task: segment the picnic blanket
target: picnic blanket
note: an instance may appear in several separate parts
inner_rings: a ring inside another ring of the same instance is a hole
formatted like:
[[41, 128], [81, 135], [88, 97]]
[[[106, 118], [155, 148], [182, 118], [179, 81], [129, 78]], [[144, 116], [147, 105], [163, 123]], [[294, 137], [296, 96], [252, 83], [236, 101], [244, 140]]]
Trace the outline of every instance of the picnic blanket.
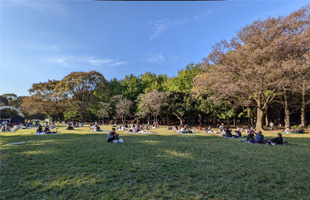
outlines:
[[10, 143], [7, 145], [23, 145], [27, 143], [24, 142], [18, 142], [14, 143]]
[[56, 133], [52, 132], [47, 134], [44, 132], [38, 133], [40, 132], [36, 132], [36, 135], [46, 135], [55, 134], [59, 134], [57, 131]]
[[101, 130], [99, 131], [88, 131], [91, 132], [110, 132], [106, 130]]
[[154, 134], [151, 132], [144, 131], [132, 132], [127, 132], [129, 131], [125, 132], [126, 133], [140, 134]]
[[176, 133], [183, 134], [195, 134], [195, 132], [190, 132], [192, 133], [186, 132], [178, 132]]

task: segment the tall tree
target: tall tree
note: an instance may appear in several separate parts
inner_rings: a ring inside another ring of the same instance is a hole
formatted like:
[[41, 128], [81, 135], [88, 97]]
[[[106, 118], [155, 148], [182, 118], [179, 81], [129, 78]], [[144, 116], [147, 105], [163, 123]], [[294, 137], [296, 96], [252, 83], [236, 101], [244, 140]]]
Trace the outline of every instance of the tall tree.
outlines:
[[89, 110], [92, 99], [96, 97], [96, 94], [100, 93], [104, 94], [108, 93], [108, 88], [107, 81], [101, 73], [94, 71], [87, 72], [73, 72], [65, 77], [56, 85], [55, 90], [58, 96], [63, 97], [70, 98], [71, 107], [79, 112], [83, 121], [85, 117], [89, 112]]
[[[298, 63], [298, 59], [296, 59], [296, 55], [292, 49], [296, 49], [293, 42], [294, 34], [290, 35], [290, 26], [288, 26], [287, 20], [297, 20], [304, 15], [298, 12], [305, 13], [304, 9], [293, 13], [289, 17], [269, 18], [264, 21], [259, 20], [254, 22], [250, 25], [245, 27], [229, 42], [225, 40], [215, 45], [212, 52], [204, 61], [204, 66], [206, 68], [206, 73], [199, 75], [196, 81], [196, 88], [200, 89], [202, 88], [209, 87], [213, 90], [215, 94], [221, 97], [243, 101], [251, 100], [257, 109], [256, 126], [257, 130], [262, 130], [263, 115], [268, 105], [286, 84], [287, 86], [294, 77], [293, 75], [298, 71], [295, 67]], [[308, 22], [303, 21], [304, 24]]]
[[31, 95], [30, 97], [24, 99], [23, 104], [22, 102], [22, 107], [27, 113], [32, 114], [44, 114], [52, 118], [53, 121], [57, 116], [60, 119], [63, 113], [64, 109], [64, 105], [62, 101], [58, 97], [54, 95], [54, 90], [59, 81], [55, 80], [48, 80], [47, 82], [35, 83], [34, 83], [29, 91]]

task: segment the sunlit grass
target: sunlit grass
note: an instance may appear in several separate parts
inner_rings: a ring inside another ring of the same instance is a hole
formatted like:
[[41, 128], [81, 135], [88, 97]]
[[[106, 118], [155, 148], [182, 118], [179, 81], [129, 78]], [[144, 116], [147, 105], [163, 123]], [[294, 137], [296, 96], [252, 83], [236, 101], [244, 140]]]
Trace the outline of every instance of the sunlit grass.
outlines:
[[[65, 130], [65, 127], [59, 127], [59, 135], [35, 135], [35, 129], [20, 130], [15, 133], [1, 133], [1, 199], [8, 199], [309, 199], [310, 193], [309, 183], [310, 177], [309, 169], [310, 163], [310, 134], [298, 135], [283, 135], [288, 144], [283, 146], [254, 145], [243, 143], [238, 139], [224, 139], [215, 135], [198, 132], [194, 134], [179, 134], [164, 127], [151, 131], [155, 134], [145, 135], [133, 134], [118, 132], [125, 139], [125, 144], [111, 144], [106, 142], [107, 133], [92, 133], [88, 127], [78, 128], [72, 131]], [[266, 130], [264, 134], [266, 138], [272, 138], [277, 134]], [[26, 142], [26, 145], [7, 145], [14, 142]], [[111, 130], [112, 126], [102, 126], [101, 129]]]

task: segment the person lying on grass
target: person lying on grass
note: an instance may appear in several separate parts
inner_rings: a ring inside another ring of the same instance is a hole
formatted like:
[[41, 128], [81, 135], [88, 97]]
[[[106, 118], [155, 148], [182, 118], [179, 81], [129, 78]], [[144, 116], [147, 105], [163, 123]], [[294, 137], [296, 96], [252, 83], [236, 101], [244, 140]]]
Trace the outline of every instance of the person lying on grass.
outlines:
[[120, 136], [115, 132], [115, 128], [112, 128], [112, 131], [108, 134], [107, 141], [108, 142], [114, 143], [112, 142], [115, 140], [117, 140], [118, 142], [119, 138], [118, 136]]
[[255, 138], [255, 143], [262, 144], [264, 144], [264, 136], [263, 136], [261, 131], [259, 131]]

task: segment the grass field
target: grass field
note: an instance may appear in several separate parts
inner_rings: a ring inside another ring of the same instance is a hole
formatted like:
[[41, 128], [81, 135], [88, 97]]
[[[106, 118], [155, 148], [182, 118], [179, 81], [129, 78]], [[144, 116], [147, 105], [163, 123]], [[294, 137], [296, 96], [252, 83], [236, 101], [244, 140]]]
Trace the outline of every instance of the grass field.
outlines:
[[[33, 129], [19, 130], [15, 133], [1, 133], [1, 199], [8, 199], [310, 199], [310, 134], [298, 135], [284, 135], [284, 141], [288, 141], [287, 145], [281, 146], [253, 145], [240, 142], [240, 139], [226, 139], [213, 135], [197, 132], [193, 134], [178, 134], [163, 127], [156, 129], [152, 135], [143, 135], [120, 133], [125, 140], [125, 144], [111, 144], [106, 142], [107, 133], [90, 133], [88, 127], [78, 128], [73, 131], [66, 131], [64, 127], [59, 127], [60, 135], [35, 135]], [[277, 134], [265, 132], [265, 137], [272, 138]], [[7, 145], [14, 142], [26, 142], [26, 145]], [[101, 128], [110, 130], [111, 127], [106, 126]]]

